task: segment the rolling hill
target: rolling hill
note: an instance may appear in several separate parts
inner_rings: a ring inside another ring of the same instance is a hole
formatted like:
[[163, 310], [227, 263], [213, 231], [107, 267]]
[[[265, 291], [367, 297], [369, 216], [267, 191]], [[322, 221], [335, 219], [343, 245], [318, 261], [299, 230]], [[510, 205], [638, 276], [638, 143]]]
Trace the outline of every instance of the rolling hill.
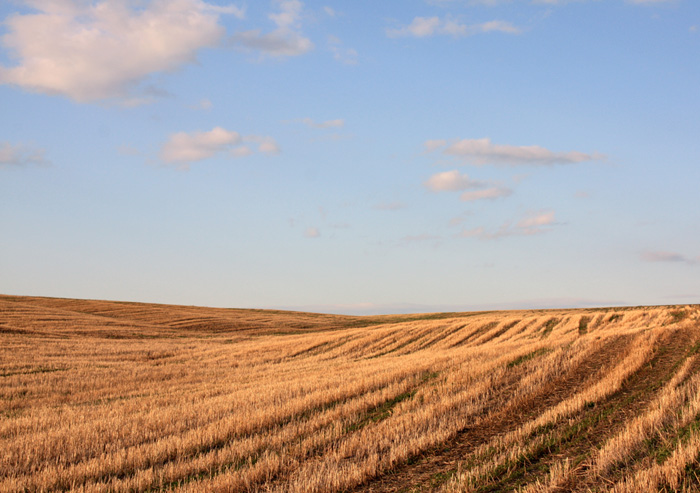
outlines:
[[361, 317], [261, 310], [226, 309], [86, 300], [0, 296], [0, 491], [365, 491], [527, 491], [698, 491], [700, 481], [700, 305], [454, 313]]

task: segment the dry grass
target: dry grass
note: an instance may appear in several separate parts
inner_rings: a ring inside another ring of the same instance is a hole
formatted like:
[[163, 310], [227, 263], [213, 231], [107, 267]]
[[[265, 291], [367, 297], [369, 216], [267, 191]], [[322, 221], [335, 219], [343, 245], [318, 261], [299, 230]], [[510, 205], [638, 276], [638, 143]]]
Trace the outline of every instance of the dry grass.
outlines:
[[[700, 336], [697, 306], [585, 310], [550, 310], [370, 317], [353, 317], [253, 310], [231, 310], [128, 303], [0, 296], [0, 491], [345, 491], [354, 489], [391, 490], [399, 486], [456, 491], [552, 491], [596, 488], [638, 492], [650, 488], [693, 488], [700, 442], [700, 360], [694, 354]], [[588, 447], [574, 437], [590, 435]]]

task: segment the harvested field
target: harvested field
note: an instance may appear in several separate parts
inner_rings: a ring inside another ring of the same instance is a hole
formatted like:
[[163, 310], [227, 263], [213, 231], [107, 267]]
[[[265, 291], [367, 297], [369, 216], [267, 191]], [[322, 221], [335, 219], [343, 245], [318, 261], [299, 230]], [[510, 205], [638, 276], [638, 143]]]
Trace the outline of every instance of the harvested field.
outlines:
[[487, 312], [356, 317], [259, 310], [236, 310], [115, 302], [0, 296], [0, 491], [365, 491], [529, 491], [699, 491], [700, 477], [700, 306], [680, 306]]

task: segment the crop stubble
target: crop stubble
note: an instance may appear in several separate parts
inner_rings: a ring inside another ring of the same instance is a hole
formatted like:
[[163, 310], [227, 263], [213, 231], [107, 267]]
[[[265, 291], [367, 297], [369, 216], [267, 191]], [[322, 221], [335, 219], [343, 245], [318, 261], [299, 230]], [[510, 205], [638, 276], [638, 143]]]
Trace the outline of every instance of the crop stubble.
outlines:
[[254, 310], [232, 310], [130, 303], [0, 296], [0, 491], [398, 491], [402, 490], [489, 491], [634, 490], [638, 488], [698, 488], [700, 436], [699, 310], [697, 306], [567, 310], [543, 310], [370, 317], [354, 317]]

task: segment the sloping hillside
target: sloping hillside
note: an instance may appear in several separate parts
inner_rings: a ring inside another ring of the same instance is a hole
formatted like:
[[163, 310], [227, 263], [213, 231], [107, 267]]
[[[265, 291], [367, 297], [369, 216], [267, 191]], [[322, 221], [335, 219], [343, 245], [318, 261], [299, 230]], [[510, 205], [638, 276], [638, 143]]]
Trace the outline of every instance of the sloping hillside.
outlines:
[[235, 310], [129, 303], [0, 296], [0, 491], [422, 491], [590, 491], [645, 491], [700, 488], [700, 306], [518, 311], [373, 317], [354, 317], [257, 310]]

